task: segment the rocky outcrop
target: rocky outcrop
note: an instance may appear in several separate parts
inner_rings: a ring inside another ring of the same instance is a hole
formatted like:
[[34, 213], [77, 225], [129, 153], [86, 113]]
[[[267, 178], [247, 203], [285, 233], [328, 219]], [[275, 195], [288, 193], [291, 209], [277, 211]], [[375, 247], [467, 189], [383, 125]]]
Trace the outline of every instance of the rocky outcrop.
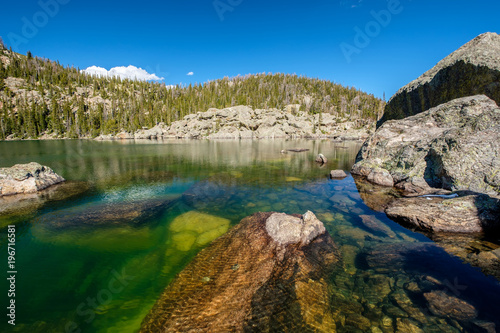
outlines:
[[204, 331], [208, 332], [251, 331], [318, 331], [331, 332], [336, 330], [336, 324], [332, 314], [331, 299], [325, 278], [334, 270], [339, 261], [339, 253], [329, 234], [325, 230], [323, 225], [310, 211], [302, 216], [273, 213], [257, 213], [244, 219], [223, 236], [217, 239], [207, 248], [201, 251], [194, 259], [169, 285], [143, 322], [140, 332], [179, 331]]
[[487, 232], [500, 232], [500, 200], [483, 194], [471, 193], [466, 193], [462, 196], [449, 199], [445, 199], [438, 197], [426, 197], [406, 198], [393, 201], [385, 211], [389, 217], [403, 225], [423, 231], [438, 232], [470, 232], [474, 233]]
[[66, 180], [57, 174], [50, 168], [34, 162], [26, 164], [18, 164], [8, 168], [0, 168], [0, 197], [10, 195], [19, 194], [34, 193]]
[[419, 193], [427, 193], [432, 187], [450, 190], [468, 190], [495, 195], [500, 194], [500, 109], [494, 101], [483, 95], [478, 95], [454, 100], [414, 116], [403, 119], [386, 122], [366, 141], [358, 154], [352, 173], [365, 176], [371, 181], [378, 184], [388, 186], [394, 185], [408, 192]]
[[346, 119], [336, 117], [328, 113], [310, 115], [302, 111], [289, 112], [276, 109], [253, 109], [247, 106], [237, 106], [224, 109], [214, 109], [185, 116], [184, 119], [174, 122], [169, 127], [161, 126], [164, 138], [246, 139], [271, 138], [297, 138], [301, 137], [314, 138], [331, 138], [355, 140], [367, 138], [373, 127], [371, 122], [350, 122]]
[[161, 123], [149, 129], [145, 129], [137, 131], [134, 135], [135, 140], [136, 139], [157, 139], [161, 138], [164, 132], [165, 124]]
[[434, 67], [415, 80], [399, 90], [389, 101], [385, 108], [384, 114], [378, 125], [382, 125], [385, 121], [393, 119], [400, 119], [423, 112], [431, 108], [447, 102], [453, 99], [481, 94], [486, 95], [500, 104], [500, 35], [493, 33], [485, 33], [475, 38], [441, 61]]
[[87, 182], [67, 182], [67, 181], [52, 186], [39, 192], [4, 196], [0, 196], [0, 215], [19, 215], [30, 214], [44, 207], [48, 203], [57, 201], [68, 200], [69, 198], [77, 196], [89, 190], [90, 186]]
[[347, 177], [347, 173], [343, 170], [339, 169], [335, 170], [331, 170], [330, 173], [330, 178], [335, 179], [342, 179]]

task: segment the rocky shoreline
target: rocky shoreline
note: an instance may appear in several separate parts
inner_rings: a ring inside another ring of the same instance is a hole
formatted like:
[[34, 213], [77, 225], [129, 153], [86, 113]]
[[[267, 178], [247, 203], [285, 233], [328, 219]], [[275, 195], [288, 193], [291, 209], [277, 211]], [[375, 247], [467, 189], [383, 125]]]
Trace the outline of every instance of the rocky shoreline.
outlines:
[[167, 287], [141, 325], [140, 332], [179, 331], [227, 332], [260, 331], [312, 331], [331, 332], [336, 331], [336, 321], [331, 310], [332, 302], [327, 280], [334, 269], [342, 267], [340, 254], [337, 247], [323, 225], [311, 211], [300, 216], [281, 213], [257, 213], [244, 219], [224, 235], [218, 238], [196, 256], [191, 262]]
[[[93, 140], [153, 140], [186, 139], [273, 139], [281, 138], [290, 139], [297, 138], [347, 140], [365, 140], [375, 131], [375, 121], [369, 120], [357, 120], [353, 121], [327, 113], [312, 114], [302, 111], [298, 111], [298, 107], [287, 106], [284, 110], [274, 109], [253, 109], [248, 106], [241, 105], [222, 109], [212, 108], [205, 112], [187, 115], [181, 120], [175, 121], [169, 126], [164, 123], [160, 123], [151, 128], [144, 128], [135, 132], [121, 132], [116, 134], [100, 135]], [[46, 134], [34, 140], [45, 140], [68, 139]], [[20, 140], [12, 137], [6, 140]]]
[[[385, 203], [385, 211], [390, 218], [406, 226], [427, 232], [442, 233], [486, 233], [490, 236], [500, 235], [500, 108], [497, 104], [500, 88], [500, 76], [495, 74], [484, 77], [465, 72], [459, 81], [455, 78], [462, 62], [481, 67], [481, 72], [498, 73], [500, 54], [500, 35], [488, 33], [479, 36], [446, 58], [416, 81], [401, 89], [390, 100], [377, 130], [363, 145], [351, 170], [353, 174], [363, 176], [370, 182], [378, 185], [397, 188], [405, 198], [393, 198]], [[484, 85], [475, 84], [478, 80], [482, 82], [488, 80]], [[421, 101], [416, 103], [416, 94]], [[452, 94], [449, 89], [459, 91]]]

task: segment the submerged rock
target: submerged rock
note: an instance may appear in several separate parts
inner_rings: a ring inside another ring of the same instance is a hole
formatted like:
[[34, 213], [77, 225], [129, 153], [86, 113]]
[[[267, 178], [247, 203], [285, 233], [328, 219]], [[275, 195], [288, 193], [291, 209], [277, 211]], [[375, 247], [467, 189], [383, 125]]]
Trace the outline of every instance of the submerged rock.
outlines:
[[491, 275], [495, 277], [500, 281], [500, 245], [492, 243], [482, 238], [482, 235], [466, 233], [456, 233], [452, 234], [448, 233], [438, 233], [436, 234], [428, 234], [429, 238], [450, 254], [458, 257], [465, 262], [475, 267], [479, 267], [485, 275]]
[[459, 320], [469, 320], [474, 318], [477, 316], [477, 312], [474, 306], [467, 302], [444, 291], [440, 290], [435, 290], [430, 292], [423, 295], [429, 304], [429, 308], [433, 314], [438, 316], [449, 317]]
[[89, 190], [89, 184], [85, 182], [73, 182], [62, 182], [35, 193], [21, 194], [5, 196], [0, 197], [0, 215], [21, 215], [28, 214], [42, 207], [47, 203], [53, 201], [60, 201], [68, 199], [71, 197], [77, 196]]
[[415, 80], [399, 90], [389, 101], [385, 109], [384, 114], [378, 125], [392, 119], [399, 119], [419, 113], [456, 98], [482, 94], [486, 95], [500, 104], [500, 35], [493, 33], [486, 33], [477, 37], [460, 48], [441, 61], [434, 67]]
[[0, 168], [0, 197], [17, 194], [35, 193], [36, 192], [47, 188], [53, 185], [64, 181], [66, 180], [57, 174], [49, 167], [40, 165], [39, 163], [32, 162], [27, 164], [17, 164], [9, 168]]
[[358, 176], [353, 176], [360, 196], [364, 203], [373, 210], [381, 212], [384, 212], [387, 207], [395, 200], [401, 196], [397, 189], [393, 188], [381, 186], [368, 182], [365, 178]]
[[330, 236], [325, 230], [321, 222], [310, 211], [302, 216], [273, 213], [257, 213], [243, 219], [240, 223], [199, 253], [165, 290], [142, 324], [140, 332], [177, 331], [224, 332], [233, 331], [314, 331], [331, 332], [336, 330], [336, 324], [333, 316], [328, 287], [325, 279], [335, 268], [339, 262], [340, 255]]
[[397, 237], [396, 236], [396, 234], [391, 230], [389, 226], [388, 226], [378, 219], [373, 215], [359, 215], [364, 226], [372, 231], [381, 233], [391, 238]]
[[44, 228], [54, 229], [81, 228], [85, 226], [101, 226], [105, 227], [116, 226], [126, 226], [124, 225], [135, 226], [140, 225], [145, 222], [153, 220], [163, 212], [174, 197], [166, 199], [158, 199], [127, 202], [105, 203], [91, 203], [56, 211], [42, 215], [37, 222], [42, 224]]

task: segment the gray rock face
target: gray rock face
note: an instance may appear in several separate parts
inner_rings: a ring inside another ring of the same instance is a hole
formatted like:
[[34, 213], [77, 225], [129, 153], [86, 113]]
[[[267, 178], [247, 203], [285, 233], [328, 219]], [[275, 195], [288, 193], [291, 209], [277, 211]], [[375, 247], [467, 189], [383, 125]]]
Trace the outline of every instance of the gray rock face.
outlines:
[[34, 162], [26, 164], [18, 164], [8, 168], [0, 168], [0, 197], [10, 195], [26, 193], [34, 193], [40, 190], [42, 190], [52, 185], [65, 181], [62, 177], [57, 174], [50, 168]]
[[400, 119], [423, 112], [433, 107], [457, 98], [482, 94], [486, 95], [500, 104], [500, 35], [493, 33], [485, 33], [475, 38], [441, 61], [434, 67], [401, 89], [391, 98], [386, 106], [383, 117], [378, 123], [378, 127], [388, 120], [395, 119]]
[[325, 232], [326, 230], [322, 222], [317, 219], [315, 215], [310, 211], [308, 211], [300, 218], [282, 213], [273, 213], [266, 221], [266, 230], [273, 240], [283, 245], [294, 243], [299, 243], [303, 245], [307, 245], [314, 239]]
[[500, 109], [493, 100], [483, 95], [479, 95], [454, 100], [408, 118], [386, 122], [366, 141], [358, 154], [356, 162], [351, 171], [354, 174], [367, 176], [370, 181], [391, 187], [391, 177], [396, 187], [415, 193], [427, 193], [431, 187], [442, 188], [449, 190], [468, 190], [495, 195], [500, 194]]

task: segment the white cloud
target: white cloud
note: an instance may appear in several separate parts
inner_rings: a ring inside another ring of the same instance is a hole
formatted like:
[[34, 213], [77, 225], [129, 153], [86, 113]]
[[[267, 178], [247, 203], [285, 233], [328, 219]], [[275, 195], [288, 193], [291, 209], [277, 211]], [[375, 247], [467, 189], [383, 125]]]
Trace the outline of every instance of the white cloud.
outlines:
[[194, 72], [190, 71], [192, 72], [187, 73], [188, 76], [190, 76], [194, 75]]
[[127, 67], [123, 66], [113, 67], [109, 71], [104, 68], [96, 66], [91, 66], [84, 70], [81, 70], [82, 73], [85, 73], [90, 75], [94, 75], [102, 77], [119, 77], [122, 79], [126, 79], [148, 81], [155, 80], [153, 81], [164, 80], [164, 77], [159, 77], [155, 74], [150, 74], [145, 70], [141, 68], [136, 68], [138, 67], [130, 65]]

